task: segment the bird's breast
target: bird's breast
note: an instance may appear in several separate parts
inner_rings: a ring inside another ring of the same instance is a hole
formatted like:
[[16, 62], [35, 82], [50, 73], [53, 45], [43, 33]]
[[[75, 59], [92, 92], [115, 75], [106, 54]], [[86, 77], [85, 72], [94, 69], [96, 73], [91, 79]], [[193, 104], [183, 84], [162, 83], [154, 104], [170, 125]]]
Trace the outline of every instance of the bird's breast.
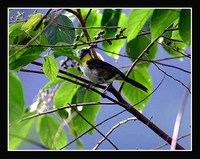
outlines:
[[85, 65], [80, 66], [80, 68], [84, 74], [86, 76], [92, 81], [96, 83], [98, 83], [103, 82], [99, 80], [98, 73], [96, 69], [93, 69], [89, 68], [87, 64], [83, 64]]

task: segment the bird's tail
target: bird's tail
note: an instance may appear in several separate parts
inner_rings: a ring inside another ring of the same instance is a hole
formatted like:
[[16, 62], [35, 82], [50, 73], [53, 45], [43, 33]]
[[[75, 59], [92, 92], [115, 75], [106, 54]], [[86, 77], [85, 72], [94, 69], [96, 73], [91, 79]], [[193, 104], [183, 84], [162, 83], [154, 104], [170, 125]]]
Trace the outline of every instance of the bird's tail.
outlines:
[[123, 77], [126, 82], [129, 83], [134, 86], [141, 89], [142, 90], [146, 92], [149, 90], [145, 87], [145, 86], [134, 80], [129, 78], [126, 76], [124, 77]]

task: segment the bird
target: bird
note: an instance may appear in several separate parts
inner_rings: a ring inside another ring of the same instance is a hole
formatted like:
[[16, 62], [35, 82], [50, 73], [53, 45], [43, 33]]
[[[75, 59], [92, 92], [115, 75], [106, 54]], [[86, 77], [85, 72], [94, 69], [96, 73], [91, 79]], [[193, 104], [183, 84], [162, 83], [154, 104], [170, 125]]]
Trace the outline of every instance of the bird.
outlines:
[[116, 80], [120, 80], [128, 83], [144, 91], [145, 92], [149, 91], [148, 90], [145, 86], [134, 80], [124, 75], [119, 69], [112, 65], [104, 61], [103, 60], [100, 54], [96, 54], [98, 58], [94, 58], [91, 51], [91, 47], [85, 47], [78, 51], [78, 56], [80, 60], [80, 64], [79, 66], [84, 75], [88, 77], [91, 81], [95, 83], [102, 84], [111, 83]]

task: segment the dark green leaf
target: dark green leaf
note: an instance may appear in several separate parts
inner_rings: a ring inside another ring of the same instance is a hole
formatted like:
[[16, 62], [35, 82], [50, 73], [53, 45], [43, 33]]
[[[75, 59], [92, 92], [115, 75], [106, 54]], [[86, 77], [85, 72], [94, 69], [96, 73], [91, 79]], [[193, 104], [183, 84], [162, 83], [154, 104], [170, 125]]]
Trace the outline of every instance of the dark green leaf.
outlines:
[[[171, 55], [175, 57], [183, 56], [182, 55], [183, 52], [184, 54], [186, 47], [187, 44], [183, 42], [181, 42], [182, 40], [181, 36], [179, 34], [179, 30], [176, 30], [172, 32], [167, 32], [165, 36], [167, 36], [169, 39], [165, 38], [164, 41], [165, 45], [162, 45], [165, 50]], [[174, 25], [178, 24], [178, 19], [174, 24]], [[178, 41], [173, 41], [176, 40], [180, 40], [180, 42]], [[171, 39], [175, 39], [173, 40], [169, 40]], [[182, 60], [182, 58], [179, 59]]]
[[[113, 40], [111, 45], [107, 42], [104, 41], [102, 44], [104, 49], [108, 51], [109, 51], [109, 52], [106, 52], [106, 54], [116, 59], [120, 58], [119, 57], [119, 55], [118, 55], [125, 42], [125, 39], [119, 39], [117, 40]], [[126, 19], [126, 14], [122, 13], [120, 14], [120, 18], [117, 25], [121, 27], [126, 28], [127, 22], [126, 24], [127, 17]], [[115, 37], [116, 34], [111, 32], [107, 33], [109, 34], [105, 34], [105, 38], [110, 38]], [[117, 29], [117, 33], [121, 32], [120, 31], [120, 29]], [[108, 53], [110, 52], [111, 52], [112, 53]]]
[[[126, 51], [129, 56], [134, 57], [129, 59], [133, 62], [135, 61], [135, 60], [151, 42], [146, 36], [139, 36], [137, 37], [129, 42], [128, 42], [126, 47]], [[158, 48], [157, 43], [154, 43], [152, 47], [150, 47], [149, 51], [148, 49], [148, 53], [141, 58], [143, 60], [149, 60], [149, 59], [153, 60], [156, 56], [156, 55]], [[151, 63], [150, 63], [146, 62], [148, 63], [144, 63], [140, 65], [139, 62], [137, 66], [148, 67], [149, 67]]]
[[[118, 25], [121, 13], [122, 10], [120, 9], [104, 9], [103, 14], [102, 20], [101, 22], [101, 26], [116, 26]], [[105, 36], [107, 35], [107, 37], [114, 35], [117, 31], [117, 28], [113, 28], [111, 29], [109, 28], [105, 28], [106, 33]]]
[[180, 9], [156, 9], [153, 14], [151, 20], [150, 28], [151, 30], [151, 41], [153, 41], [161, 35], [162, 35], [167, 28], [178, 18], [180, 13]]
[[182, 9], [180, 13], [180, 17], [178, 26], [179, 28], [179, 33], [181, 37], [185, 42], [188, 45], [190, 45], [191, 33], [191, 10], [189, 9]]
[[48, 115], [43, 115], [45, 116], [40, 116], [40, 117], [37, 124], [37, 130], [39, 133], [39, 137], [41, 141], [47, 148], [51, 149], [55, 149], [57, 150], [61, 148], [65, 145], [66, 145], [67, 141], [67, 137], [63, 128], [63, 126], [55, 117]]
[[56, 59], [50, 56], [45, 56], [44, 59], [43, 66], [43, 70], [46, 76], [51, 80], [56, 78], [58, 74], [59, 70], [58, 61], [57, 63]]
[[[75, 31], [73, 27], [74, 27], [72, 22], [71, 21], [67, 16], [63, 15], [59, 15], [55, 20], [57, 24], [55, 24], [53, 23], [45, 32], [47, 38], [49, 42], [49, 44], [51, 44], [53, 45], [59, 42], [65, 42], [69, 44], [73, 44], [75, 36]], [[51, 13], [50, 15], [49, 13], [49, 17], [53, 18], [56, 14]]]
[[125, 83], [123, 88], [122, 91], [123, 94], [128, 101], [133, 105], [134, 105], [141, 101], [142, 102], [135, 106], [136, 109], [140, 111], [142, 111], [145, 107], [149, 100], [150, 100], [151, 96], [146, 99], [143, 102], [142, 100], [146, 97], [151, 93], [153, 88], [152, 87], [152, 80], [151, 76], [148, 71], [145, 67], [140, 67], [135, 69], [134, 69], [129, 76], [129, 78], [133, 79], [138, 82], [142, 84], [148, 89], [148, 93], [145, 92], [127, 83]]
[[9, 75], [9, 124], [10, 124], [14, 123], [20, 120], [23, 114], [25, 103], [23, 88], [20, 79], [14, 73], [10, 72]]
[[128, 42], [135, 38], [144, 26], [146, 22], [152, 14], [154, 10], [155, 9], [133, 9], [130, 14], [128, 19], [127, 32], [127, 42]]

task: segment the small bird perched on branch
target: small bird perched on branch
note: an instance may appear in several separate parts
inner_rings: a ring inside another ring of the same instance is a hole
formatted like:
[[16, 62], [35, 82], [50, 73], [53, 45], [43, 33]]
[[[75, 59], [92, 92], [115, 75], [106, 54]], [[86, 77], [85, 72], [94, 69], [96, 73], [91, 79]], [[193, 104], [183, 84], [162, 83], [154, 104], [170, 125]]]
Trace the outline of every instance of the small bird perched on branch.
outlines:
[[87, 48], [82, 48], [79, 52], [78, 56], [79, 56], [81, 62], [80, 67], [81, 70], [84, 74], [86, 76], [93, 82], [100, 84], [107, 83], [111, 83], [115, 80], [121, 80], [126, 82], [146, 92], [147, 92], [148, 89], [144, 86], [136, 81], [126, 76], [117, 68], [106, 62], [101, 60], [101, 58], [99, 59], [93, 58], [91, 51], [91, 47], [85, 47]]

